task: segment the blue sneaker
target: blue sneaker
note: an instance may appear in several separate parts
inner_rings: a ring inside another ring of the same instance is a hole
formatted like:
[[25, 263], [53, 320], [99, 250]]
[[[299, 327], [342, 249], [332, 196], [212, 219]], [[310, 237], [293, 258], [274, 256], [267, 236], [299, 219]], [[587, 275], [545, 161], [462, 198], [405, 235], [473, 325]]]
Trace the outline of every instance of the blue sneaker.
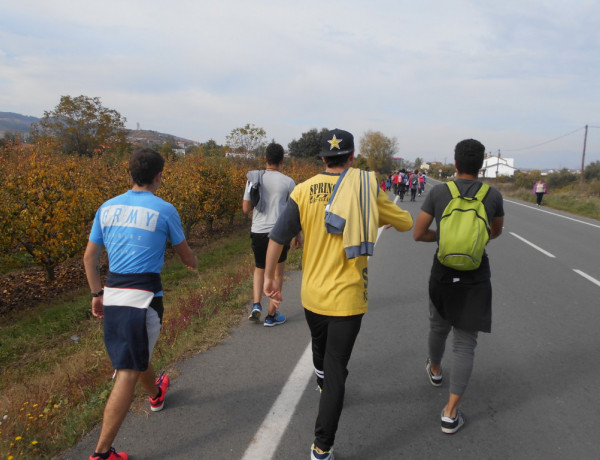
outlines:
[[313, 444], [311, 447], [311, 460], [332, 460], [334, 459], [333, 450], [331, 447], [327, 452], [319, 453], [317, 450], [316, 446]]
[[248, 319], [252, 321], [258, 322], [260, 318], [262, 310], [261, 304], [259, 303], [255, 303], [252, 308], [251, 313]]
[[274, 315], [273, 316], [267, 315], [264, 322], [264, 326], [268, 327], [272, 327], [278, 325], [283, 324], [286, 320], [285, 316], [276, 311]]

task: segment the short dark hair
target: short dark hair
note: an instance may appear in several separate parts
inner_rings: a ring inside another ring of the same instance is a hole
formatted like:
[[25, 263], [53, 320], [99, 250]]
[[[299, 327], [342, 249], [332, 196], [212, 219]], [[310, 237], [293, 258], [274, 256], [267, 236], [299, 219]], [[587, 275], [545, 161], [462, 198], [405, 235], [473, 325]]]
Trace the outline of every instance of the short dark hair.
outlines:
[[129, 170], [132, 178], [135, 183], [140, 186], [148, 185], [152, 183], [157, 174], [163, 171], [165, 160], [159, 153], [152, 149], [148, 148], [139, 148], [132, 153], [129, 160]]
[[455, 154], [454, 158], [456, 163], [456, 167], [459, 172], [477, 176], [483, 165], [485, 152], [485, 146], [478, 141], [473, 139], [467, 139], [458, 143], [455, 148]]
[[284, 151], [283, 147], [279, 144], [273, 142], [267, 146], [266, 151], [266, 159], [267, 163], [274, 165], [279, 164], [283, 161], [284, 155]]
[[332, 167], [341, 166], [345, 165], [348, 160], [350, 156], [353, 152], [345, 154], [343, 154], [334, 156], [324, 157], [326, 165], [329, 167]]

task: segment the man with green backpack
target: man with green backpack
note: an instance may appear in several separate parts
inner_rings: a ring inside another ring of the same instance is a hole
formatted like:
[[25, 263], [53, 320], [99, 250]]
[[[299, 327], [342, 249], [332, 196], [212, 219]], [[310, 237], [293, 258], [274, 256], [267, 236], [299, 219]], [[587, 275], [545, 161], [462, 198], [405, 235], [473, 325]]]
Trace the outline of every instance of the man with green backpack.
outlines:
[[[426, 371], [431, 385], [438, 387], [443, 383], [441, 364], [447, 337], [453, 329], [453, 357], [448, 402], [441, 412], [441, 428], [444, 433], [454, 434], [465, 424], [465, 417], [459, 409], [459, 404], [468, 384], [472, 372], [475, 348], [477, 344], [478, 332], [491, 332], [491, 302], [492, 294], [490, 265], [485, 249], [487, 242], [501, 234], [504, 220], [503, 199], [499, 191], [477, 180], [478, 174], [483, 164], [485, 148], [479, 141], [468, 139], [458, 143], [455, 148], [456, 180], [435, 186], [426, 197], [415, 225], [413, 234], [415, 241], [438, 242], [438, 247], [433, 262], [429, 284], [429, 307], [430, 329], [428, 340], [429, 356], [426, 363]], [[435, 219], [437, 230], [428, 228]]]

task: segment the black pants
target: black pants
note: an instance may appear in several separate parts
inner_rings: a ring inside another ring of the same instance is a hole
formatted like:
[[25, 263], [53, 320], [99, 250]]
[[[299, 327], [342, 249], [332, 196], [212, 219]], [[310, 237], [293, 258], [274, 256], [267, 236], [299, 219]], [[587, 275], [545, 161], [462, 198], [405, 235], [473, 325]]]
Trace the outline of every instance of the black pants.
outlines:
[[306, 319], [311, 332], [312, 340], [313, 363], [317, 374], [323, 375], [323, 390], [321, 394], [318, 414], [315, 426], [315, 445], [324, 451], [329, 450], [333, 446], [340, 416], [343, 408], [345, 389], [345, 383], [348, 373], [347, 367], [356, 338], [360, 330], [363, 314], [343, 317], [326, 316], [317, 314], [305, 309]]
[[416, 201], [416, 197], [417, 189], [415, 188], [411, 188], [410, 193], [411, 191], [411, 197], [410, 201]]
[[537, 198], [537, 205], [541, 205], [542, 199], [544, 195], [544, 192], [536, 192]]
[[399, 193], [398, 193], [400, 197], [401, 201], [403, 201], [406, 190], [406, 186], [404, 184], [400, 184], [398, 187]]

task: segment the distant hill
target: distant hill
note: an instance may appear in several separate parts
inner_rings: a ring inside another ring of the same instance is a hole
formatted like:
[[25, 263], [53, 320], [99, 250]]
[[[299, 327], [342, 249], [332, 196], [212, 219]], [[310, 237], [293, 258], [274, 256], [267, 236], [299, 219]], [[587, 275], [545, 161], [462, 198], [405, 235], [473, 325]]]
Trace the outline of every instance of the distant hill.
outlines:
[[194, 145], [198, 145], [198, 142], [172, 135], [149, 130], [128, 130], [127, 139], [131, 144], [145, 146], [152, 146], [161, 145], [169, 141], [172, 142], [174, 141], [177, 146], [181, 148], [185, 148]]
[[[185, 148], [191, 145], [197, 145], [197, 142], [172, 135], [148, 130], [127, 130], [127, 140], [134, 145], [151, 146], [161, 145], [168, 141], [175, 141], [176, 145], [181, 148]], [[0, 138], [6, 133], [29, 133], [31, 124], [39, 122], [40, 118], [33, 117], [10, 112], [0, 112]]]
[[19, 133], [28, 133], [30, 129], [30, 125], [39, 121], [41, 119], [31, 116], [25, 116], [20, 114], [9, 112], [0, 112], [0, 135], [2, 135], [6, 132]]

